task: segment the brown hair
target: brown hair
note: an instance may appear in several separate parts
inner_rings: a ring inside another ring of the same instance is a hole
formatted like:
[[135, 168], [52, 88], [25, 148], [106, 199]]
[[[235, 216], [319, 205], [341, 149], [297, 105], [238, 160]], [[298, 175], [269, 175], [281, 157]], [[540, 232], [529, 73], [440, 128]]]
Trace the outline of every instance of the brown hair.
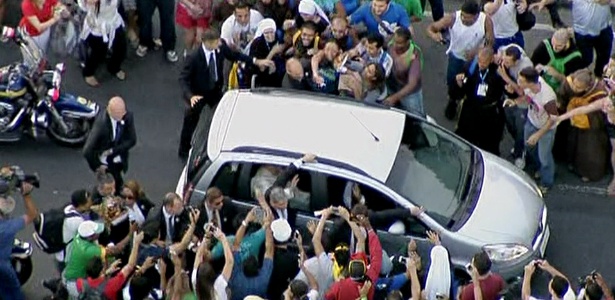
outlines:
[[219, 188], [215, 187], [210, 187], [206, 192], [205, 200], [209, 203], [209, 202], [213, 201], [213, 200], [223, 196], [223, 194]]
[[129, 189], [132, 193], [136, 200], [137, 199], [141, 199], [146, 197], [144, 192], [139, 183], [135, 180], [128, 180], [124, 185], [124, 187]]

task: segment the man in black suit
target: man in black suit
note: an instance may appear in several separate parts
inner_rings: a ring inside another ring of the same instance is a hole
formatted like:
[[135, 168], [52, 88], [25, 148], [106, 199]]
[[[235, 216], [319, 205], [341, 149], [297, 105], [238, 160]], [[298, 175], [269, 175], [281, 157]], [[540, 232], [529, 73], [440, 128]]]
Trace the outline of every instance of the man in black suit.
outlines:
[[193, 134], [198, 122], [201, 111], [206, 105], [210, 109], [214, 109], [222, 97], [223, 85], [223, 63], [225, 58], [231, 61], [240, 61], [257, 66], [262, 69], [269, 67], [275, 67], [274, 63], [270, 60], [261, 60], [253, 58], [230, 49], [223, 40], [221, 40], [218, 32], [212, 29], [204, 31], [202, 47], [193, 52], [186, 60], [186, 62], [180, 74], [180, 84], [182, 91], [184, 100], [187, 106], [184, 117], [178, 154], [183, 159], [187, 158]]
[[167, 245], [180, 242], [183, 236], [190, 224], [189, 214], [190, 212], [184, 209], [183, 201], [180, 196], [174, 193], [167, 193], [164, 198], [161, 207], [156, 209], [149, 214], [143, 225], [143, 230], [152, 236], [157, 237], [159, 241], [163, 242]]
[[203, 201], [198, 208], [201, 213], [195, 230], [195, 234], [200, 240], [205, 236], [205, 226], [207, 223], [211, 223], [222, 230], [226, 234], [234, 234], [236, 230], [233, 223], [234, 219], [237, 214], [237, 210], [232, 201], [229, 197], [224, 196], [220, 189], [216, 187], [210, 187], [207, 191]]
[[[304, 163], [310, 163], [315, 161], [316, 156], [312, 154], [305, 154], [302, 158], [290, 164], [284, 172], [278, 176], [274, 183], [265, 193], [265, 199], [272, 211], [276, 219], [285, 219], [290, 224], [291, 228], [295, 229], [296, 221], [297, 211], [289, 207], [288, 204], [289, 199], [293, 198], [291, 190], [295, 187], [299, 177], [296, 177], [298, 171]], [[287, 189], [288, 182], [291, 182], [291, 189]]]
[[127, 111], [124, 101], [121, 97], [116, 96], [110, 99], [105, 113], [99, 115], [95, 121], [91, 132], [88, 137], [83, 149], [83, 154], [86, 159], [91, 170], [97, 172], [108, 172], [113, 175], [115, 182], [115, 191], [120, 192], [123, 185], [122, 173], [126, 172], [128, 168], [128, 152], [136, 143], [136, 132], [132, 113]]

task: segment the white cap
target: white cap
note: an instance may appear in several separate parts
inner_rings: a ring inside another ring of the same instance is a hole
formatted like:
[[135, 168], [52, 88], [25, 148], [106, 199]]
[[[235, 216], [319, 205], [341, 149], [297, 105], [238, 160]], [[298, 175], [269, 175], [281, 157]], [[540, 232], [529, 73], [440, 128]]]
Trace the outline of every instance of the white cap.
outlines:
[[389, 233], [395, 235], [404, 235], [406, 230], [405, 231], [405, 226], [403, 222], [399, 220], [392, 224], [388, 230]]
[[284, 219], [276, 219], [271, 223], [270, 227], [272, 231], [274, 239], [278, 242], [285, 242], [289, 240], [291, 236], [292, 232], [292, 230], [288, 222]]
[[81, 237], [86, 238], [93, 236], [93, 235], [102, 233], [104, 230], [104, 226], [102, 223], [98, 223], [93, 221], [85, 221], [80, 224], [78, 228], [78, 232]]

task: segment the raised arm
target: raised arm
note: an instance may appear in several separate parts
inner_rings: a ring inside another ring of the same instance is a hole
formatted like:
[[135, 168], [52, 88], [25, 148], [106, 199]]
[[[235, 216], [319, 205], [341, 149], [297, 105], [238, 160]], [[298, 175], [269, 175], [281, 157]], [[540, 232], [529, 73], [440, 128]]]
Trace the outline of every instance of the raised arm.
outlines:
[[312, 240], [313, 245], [315, 253], [315, 256], [318, 257], [323, 253], [325, 252], [324, 248], [322, 244], [322, 236], [326, 222], [331, 214], [332, 210], [331, 208], [327, 208], [322, 211], [321, 219], [320, 220], [313, 235]]
[[429, 25], [427, 29], [427, 35], [433, 40], [437, 42], [443, 42], [443, 38], [441, 32], [452, 27], [454, 23], [455, 19], [455, 14], [445, 14], [443, 18]]
[[137, 262], [137, 258], [140, 244], [141, 244], [144, 235], [142, 231], [138, 233], [134, 233], [133, 236], [133, 243], [127, 265], [123, 267], [121, 271], [124, 275], [126, 277], [128, 277], [132, 272], [136, 266]]
[[169, 250], [178, 254], [184, 252], [187, 248], [192, 239], [194, 232], [196, 228], [196, 223], [200, 216], [200, 212], [198, 209], [194, 209], [189, 212], [190, 224], [188, 228], [184, 234], [181, 241], [170, 246]]
[[218, 228], [214, 234], [218, 241], [222, 243], [224, 251], [225, 263], [221, 274], [227, 282], [230, 281], [234, 264], [234, 259], [232, 250], [230, 245], [224, 233]]
[[246, 216], [244, 220], [242, 222], [235, 235], [235, 237], [233, 245], [233, 251], [239, 251], [242, 242], [246, 232], [246, 230], [250, 222], [253, 222], [255, 219], [255, 212], [256, 208], [253, 208]]
[[566, 120], [578, 115], [588, 114], [589, 113], [601, 110], [604, 104], [610, 102], [610, 98], [607, 97], [593, 102], [588, 105], [578, 107], [567, 112], [557, 117], [557, 121], [558, 123], [562, 121]]

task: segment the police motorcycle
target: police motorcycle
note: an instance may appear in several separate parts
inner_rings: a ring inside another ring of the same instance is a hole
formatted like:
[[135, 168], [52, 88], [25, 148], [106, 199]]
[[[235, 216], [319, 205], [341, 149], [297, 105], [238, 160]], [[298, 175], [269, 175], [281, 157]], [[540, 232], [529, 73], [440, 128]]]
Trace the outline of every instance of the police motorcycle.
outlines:
[[12, 142], [20, 140], [24, 132], [29, 133], [35, 139], [44, 132], [57, 143], [69, 146], [79, 145], [84, 143], [91, 129], [92, 124], [99, 110], [99, 106], [94, 102], [83, 97], [65, 93], [61, 89], [62, 76], [65, 70], [64, 63], [56, 64], [53, 69], [48, 69], [47, 62], [42, 51], [28, 34], [22, 28], [15, 29], [3, 26], [0, 38], [3, 41], [13, 41], [19, 46], [23, 60], [0, 68], [0, 142]]

